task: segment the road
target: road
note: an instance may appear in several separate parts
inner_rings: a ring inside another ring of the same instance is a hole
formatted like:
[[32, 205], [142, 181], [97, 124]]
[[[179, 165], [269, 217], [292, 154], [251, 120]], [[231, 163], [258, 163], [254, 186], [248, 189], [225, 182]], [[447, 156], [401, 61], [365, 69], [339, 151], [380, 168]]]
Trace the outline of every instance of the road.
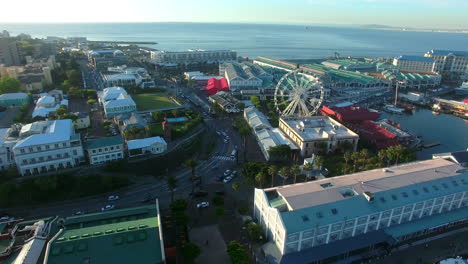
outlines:
[[96, 91], [102, 90], [102, 81], [100, 77], [98, 72], [94, 69], [88, 66], [88, 62], [85, 60], [79, 60], [78, 63], [80, 65], [80, 69], [82, 73], [82, 75], [83, 85], [85, 89], [89, 89], [98, 90]]
[[[58, 202], [29, 208], [19, 208], [12, 210], [3, 210], [11, 215], [24, 218], [35, 218], [56, 215], [64, 217], [72, 215], [79, 210], [88, 213], [100, 211], [103, 206], [110, 204], [115, 205], [115, 209], [142, 205], [142, 201], [150, 195], [152, 197], [158, 197], [161, 207], [164, 208], [168, 206], [170, 202], [170, 191], [165, 181], [152, 178], [151, 182], [146, 182], [138, 183], [118, 192], [108, 193], [80, 199]], [[207, 133], [211, 133], [216, 139], [217, 145], [207, 160], [200, 160], [196, 170], [196, 174], [202, 177], [202, 184], [212, 183], [216, 175], [223, 174], [224, 170], [229, 169], [236, 169], [236, 162], [229, 158], [235, 147], [241, 154], [241, 140], [239, 136], [232, 128], [232, 122], [229, 118], [217, 120], [205, 115], [205, 123], [207, 127]], [[191, 191], [190, 170], [182, 166], [179, 170], [173, 173], [178, 180], [178, 186], [176, 190], [176, 198], [187, 197]], [[116, 195], [121, 196], [119, 200], [110, 202], [106, 200], [108, 195]], [[224, 141], [225, 137], [216, 133], [216, 131], [225, 133], [230, 139], [226, 144]], [[219, 183], [220, 189], [223, 188], [223, 183]]]

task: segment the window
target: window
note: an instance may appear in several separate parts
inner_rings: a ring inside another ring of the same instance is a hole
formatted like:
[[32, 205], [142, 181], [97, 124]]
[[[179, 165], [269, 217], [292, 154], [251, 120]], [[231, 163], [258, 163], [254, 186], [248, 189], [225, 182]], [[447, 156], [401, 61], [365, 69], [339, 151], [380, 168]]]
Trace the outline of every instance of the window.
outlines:
[[308, 216], [304, 215], [300, 216], [302, 217], [302, 221], [304, 222], [308, 222], [309, 220]]
[[114, 149], [113, 145], [111, 148], [110, 146], [110, 150], [114, 150]]
[[335, 215], [339, 212], [336, 210], [338, 209], [334, 208], [332, 209], [331, 210], [332, 214]]
[[59, 144], [55, 144], [55, 146], [54, 144], [55, 148], [59, 148]]
[[408, 197], [408, 194], [405, 192], [404, 193], [403, 191], [402, 196], [406, 198]]
[[317, 218], [322, 218], [323, 216], [324, 215], [320, 212], [317, 212], [316, 214]]
[[66, 143], [62, 143], [62, 146], [65, 147], [68, 145]]
[[413, 192], [412, 193], [415, 195], [419, 195], [419, 192], [415, 189], [411, 191]]
[[23, 148], [19, 150], [21, 151], [20, 152], [23, 154], [25, 153], [25, 149]]
[[423, 191], [426, 193], [430, 192], [429, 191], [427, 187], [423, 187]]
[[395, 195], [391, 195], [391, 196], [393, 200], [397, 200], [397, 196]]
[[442, 185], [446, 190], [448, 187], [449, 186], [445, 183], [442, 183]]
[[107, 146], [104, 150], [104, 151], [108, 151], [108, 150]]
[[33, 152], [33, 148], [31, 147], [28, 148], [29, 152]]
[[116, 146], [116, 149], [120, 149], [120, 146]]
[[434, 185], [431, 187], [436, 191], [440, 190], [439, 189], [438, 186]]
[[39, 146], [35, 149], [37, 149], [37, 151], [41, 151], [43, 149]]
[[102, 152], [102, 149], [100, 148], [97, 150], [100, 152]]
[[121, 157], [121, 153], [117, 153], [117, 157]]
[[93, 151], [92, 149], [92, 153], [96, 153], [96, 152], [95, 148]]

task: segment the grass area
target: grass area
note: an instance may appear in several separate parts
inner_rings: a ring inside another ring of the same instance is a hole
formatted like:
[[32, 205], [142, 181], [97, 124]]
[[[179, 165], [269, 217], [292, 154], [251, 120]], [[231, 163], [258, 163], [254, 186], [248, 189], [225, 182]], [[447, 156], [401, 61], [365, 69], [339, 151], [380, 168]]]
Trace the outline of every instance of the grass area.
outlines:
[[155, 109], [167, 108], [179, 106], [175, 103], [168, 97], [163, 93], [145, 93], [143, 94], [138, 94], [132, 95], [132, 97], [137, 105], [137, 110], [140, 111]]

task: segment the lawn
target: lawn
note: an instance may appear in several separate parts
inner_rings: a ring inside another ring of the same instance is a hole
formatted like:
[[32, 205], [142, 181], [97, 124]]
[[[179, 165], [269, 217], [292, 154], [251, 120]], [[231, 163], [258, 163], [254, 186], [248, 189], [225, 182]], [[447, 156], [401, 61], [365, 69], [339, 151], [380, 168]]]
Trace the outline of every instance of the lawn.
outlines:
[[138, 94], [132, 95], [132, 97], [137, 105], [137, 110], [140, 111], [155, 109], [167, 108], [179, 106], [177, 104], [172, 101], [169, 97], [162, 93], [148, 93], [146, 94]]

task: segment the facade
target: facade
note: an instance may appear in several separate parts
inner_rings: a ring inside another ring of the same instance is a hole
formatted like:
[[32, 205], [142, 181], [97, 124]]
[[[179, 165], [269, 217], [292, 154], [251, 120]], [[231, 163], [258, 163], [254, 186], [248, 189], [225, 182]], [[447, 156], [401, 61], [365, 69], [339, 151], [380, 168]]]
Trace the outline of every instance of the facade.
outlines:
[[106, 49], [102, 50], [93, 50], [88, 53], [88, 59], [89, 63], [97, 69], [102, 70], [106, 70], [108, 67], [126, 65], [128, 62], [128, 58], [122, 51], [113, 49]]
[[393, 65], [397, 67], [400, 71], [415, 72], [422, 72], [427, 73], [436, 71], [435, 70], [435, 64], [434, 60], [430, 57], [418, 56], [410, 56], [405, 55], [397, 57], [393, 59]]
[[121, 136], [115, 136], [111, 137], [107, 137], [96, 139], [88, 140], [86, 143], [86, 150], [90, 165], [95, 165], [114, 161], [119, 160], [124, 158], [123, 150], [124, 150], [123, 140]]
[[53, 68], [45, 65], [49, 63], [35, 63], [31, 64], [28, 64], [24, 66], [10, 66], [8, 67], [0, 65], [0, 76], [6, 76], [18, 80], [21, 84], [21, 90], [28, 92], [38, 91], [42, 91], [44, 85], [49, 85], [53, 83], [52, 75], [51, 72]]
[[83, 112], [75, 112], [77, 113], [73, 113], [76, 117], [77, 115], [77, 119], [74, 121], [73, 122], [75, 129], [83, 129], [87, 128], [91, 126], [90, 120], [89, 113]]
[[71, 119], [65, 119], [66, 120], [44, 121], [36, 122], [23, 126], [19, 132], [19, 136], [21, 139], [13, 148], [14, 157], [18, 170], [21, 175], [32, 175], [65, 168], [69, 168], [77, 166], [84, 161], [84, 156], [81, 142], [80, 135], [75, 133]]
[[413, 90], [418, 91], [437, 88], [440, 86], [442, 78], [439, 74], [411, 73], [398, 72], [387, 70], [385, 70], [378, 76], [385, 80], [391, 81], [393, 87], [396, 88], [398, 85], [398, 89], [405, 90]]
[[468, 79], [468, 51], [461, 51], [439, 50], [431, 50], [426, 53], [424, 57], [429, 57], [433, 59], [435, 63], [435, 71], [439, 73], [448, 72], [453, 73], [457, 73], [461, 75], [462, 80], [467, 81]]
[[272, 147], [277, 147], [281, 145], [287, 145], [293, 150], [297, 150], [298, 148], [282, 134], [278, 128], [273, 128], [268, 120], [265, 115], [253, 106], [244, 109], [244, 118], [249, 125], [252, 129], [258, 144], [266, 160], [269, 161], [273, 159], [270, 157], [269, 150]]
[[103, 82], [105, 88], [117, 86], [127, 88], [135, 87], [146, 88], [156, 88], [155, 83], [147, 72], [144, 68], [137, 68], [122, 66], [115, 67], [109, 67], [107, 73], [101, 75]]
[[29, 95], [25, 93], [8, 93], [0, 95], [0, 106], [6, 107], [15, 106], [21, 106], [29, 103], [30, 99]]
[[211, 63], [218, 63], [235, 61], [237, 58], [237, 52], [230, 50], [209, 50], [193, 49], [195, 50], [181, 51], [177, 52], [169, 51], [151, 51], [151, 59], [154, 64], [165, 66], [169, 66], [181, 64]]
[[167, 144], [165, 140], [163, 138], [159, 137], [151, 137], [149, 138], [139, 139], [127, 141], [127, 145], [129, 157], [133, 157], [138, 156], [152, 154], [159, 154], [163, 153], [167, 151]]
[[18, 50], [17, 43], [13, 38], [5, 37], [0, 37], [0, 64], [3, 64], [7, 66], [18, 65], [22, 64], [21, 63]]
[[105, 89], [102, 91], [98, 92], [98, 97], [99, 103], [103, 106], [106, 117], [109, 119], [117, 115], [135, 112], [136, 110], [136, 104], [132, 98], [127, 93], [122, 87], [110, 87]]
[[265, 252], [271, 263], [292, 263], [296, 264], [309, 263], [350, 263], [373, 254], [382, 254], [394, 245], [403, 244], [410, 239], [416, 239], [421, 236], [438, 235], [446, 230], [465, 226], [468, 221], [468, 172], [458, 164], [442, 159], [437, 159], [410, 163], [384, 169], [379, 169], [304, 183], [265, 189], [255, 189], [254, 216], [264, 228], [269, 243], [264, 246]]
[[150, 264], [162, 264], [166, 263], [159, 205], [156, 198], [156, 202], [149, 205], [75, 216], [65, 218], [62, 227], [59, 226], [59, 230], [47, 244], [43, 264], [80, 263], [105, 263], [122, 264], [127, 263]]
[[357, 134], [335, 120], [327, 116], [312, 116], [314, 117], [302, 118], [280, 118], [279, 123], [279, 127], [282, 133], [294, 143], [300, 150], [301, 156], [308, 157], [320, 150], [324, 151], [328, 153], [340, 147], [345, 142], [347, 142], [353, 146], [353, 151], [356, 151], [359, 138]]
[[18, 132], [20, 128], [15, 125], [11, 128], [0, 128], [0, 170], [5, 170], [15, 165], [15, 161], [14, 157], [13, 148], [17, 143], [19, 139], [18, 140], [17, 133], [14, 131]]

